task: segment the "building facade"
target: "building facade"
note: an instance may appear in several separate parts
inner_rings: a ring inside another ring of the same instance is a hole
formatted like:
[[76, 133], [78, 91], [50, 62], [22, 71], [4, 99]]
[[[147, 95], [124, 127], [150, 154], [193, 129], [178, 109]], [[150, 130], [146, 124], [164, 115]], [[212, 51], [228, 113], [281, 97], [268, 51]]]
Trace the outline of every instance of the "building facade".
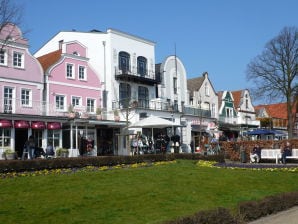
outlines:
[[[45, 116], [44, 108], [46, 107], [46, 103], [43, 99], [44, 83], [44, 78], [42, 68], [38, 61], [30, 53], [28, 49], [28, 41], [22, 36], [22, 32], [16, 25], [8, 23], [4, 27], [0, 33], [1, 50], [0, 55], [0, 96], [1, 100], [0, 111], [0, 145], [1, 151], [7, 148], [14, 149], [17, 153], [18, 157], [22, 157], [23, 148], [24, 144], [30, 135], [34, 136], [38, 147], [46, 147], [47, 143], [47, 139], [52, 137], [52, 131], [57, 130], [60, 138], [61, 134], [61, 127], [65, 119], [58, 117]], [[62, 144], [61, 140], [57, 135], [58, 145]]]

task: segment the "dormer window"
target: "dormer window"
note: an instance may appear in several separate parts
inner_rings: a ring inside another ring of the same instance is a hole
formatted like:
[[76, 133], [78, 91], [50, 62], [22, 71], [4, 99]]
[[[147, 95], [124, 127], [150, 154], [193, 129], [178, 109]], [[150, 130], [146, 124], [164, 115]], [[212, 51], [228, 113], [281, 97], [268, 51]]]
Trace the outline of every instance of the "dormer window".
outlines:
[[76, 50], [75, 52], [74, 50], [73, 55], [80, 56], [78, 52]]

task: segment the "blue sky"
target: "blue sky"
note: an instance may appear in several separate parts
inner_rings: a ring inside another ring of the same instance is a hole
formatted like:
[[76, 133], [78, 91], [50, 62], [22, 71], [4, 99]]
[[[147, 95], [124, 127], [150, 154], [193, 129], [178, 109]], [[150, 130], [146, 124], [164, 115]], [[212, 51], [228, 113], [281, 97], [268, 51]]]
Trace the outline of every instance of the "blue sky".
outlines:
[[167, 56], [174, 54], [176, 44], [176, 54], [182, 61], [186, 69], [188, 78], [200, 77], [203, 72], [207, 71], [216, 91], [225, 90], [235, 90], [250, 88], [253, 84], [247, 82], [245, 73], [247, 64], [255, 57], [262, 52], [266, 43], [277, 35], [286, 26], [298, 26], [298, 0], [292, 0], [177, 0], [149, 0], [145, 1], [135, 0], [49, 0], [15, 0], [24, 6], [24, 20], [21, 28], [29, 31], [25, 36], [29, 39], [30, 51], [34, 53], [44, 44], [58, 32], [68, 30], [87, 31], [94, 29], [105, 31], [109, 28], [113, 28], [139, 36], [156, 42], [156, 63], [162, 62]]

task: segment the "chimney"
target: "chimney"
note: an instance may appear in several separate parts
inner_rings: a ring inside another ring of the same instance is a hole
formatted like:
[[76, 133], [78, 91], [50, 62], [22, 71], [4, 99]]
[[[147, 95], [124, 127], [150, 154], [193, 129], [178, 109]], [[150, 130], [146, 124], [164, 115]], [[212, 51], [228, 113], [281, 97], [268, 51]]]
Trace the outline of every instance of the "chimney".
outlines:
[[61, 40], [57, 43], [59, 43], [59, 50], [63, 49], [62, 48], [62, 45], [64, 41], [62, 40]]

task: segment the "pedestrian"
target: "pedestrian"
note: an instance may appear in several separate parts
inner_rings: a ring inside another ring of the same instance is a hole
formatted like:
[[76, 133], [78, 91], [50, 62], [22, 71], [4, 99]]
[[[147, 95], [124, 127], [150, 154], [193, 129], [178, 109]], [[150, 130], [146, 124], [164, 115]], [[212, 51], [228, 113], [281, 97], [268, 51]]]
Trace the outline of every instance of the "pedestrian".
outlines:
[[255, 144], [255, 145], [251, 151], [250, 156], [250, 163], [259, 163], [259, 162], [261, 158], [261, 149], [259, 145], [257, 144]]
[[31, 137], [30, 135], [24, 146], [24, 151], [25, 149], [28, 153], [29, 159], [34, 159], [35, 157], [35, 153], [34, 155], [36, 146], [34, 138], [31, 134]]
[[284, 164], [286, 164], [286, 158], [287, 156], [291, 156], [292, 154], [292, 148], [289, 142], [286, 142], [286, 144], [283, 148], [282, 146], [281, 153], [281, 162]]

